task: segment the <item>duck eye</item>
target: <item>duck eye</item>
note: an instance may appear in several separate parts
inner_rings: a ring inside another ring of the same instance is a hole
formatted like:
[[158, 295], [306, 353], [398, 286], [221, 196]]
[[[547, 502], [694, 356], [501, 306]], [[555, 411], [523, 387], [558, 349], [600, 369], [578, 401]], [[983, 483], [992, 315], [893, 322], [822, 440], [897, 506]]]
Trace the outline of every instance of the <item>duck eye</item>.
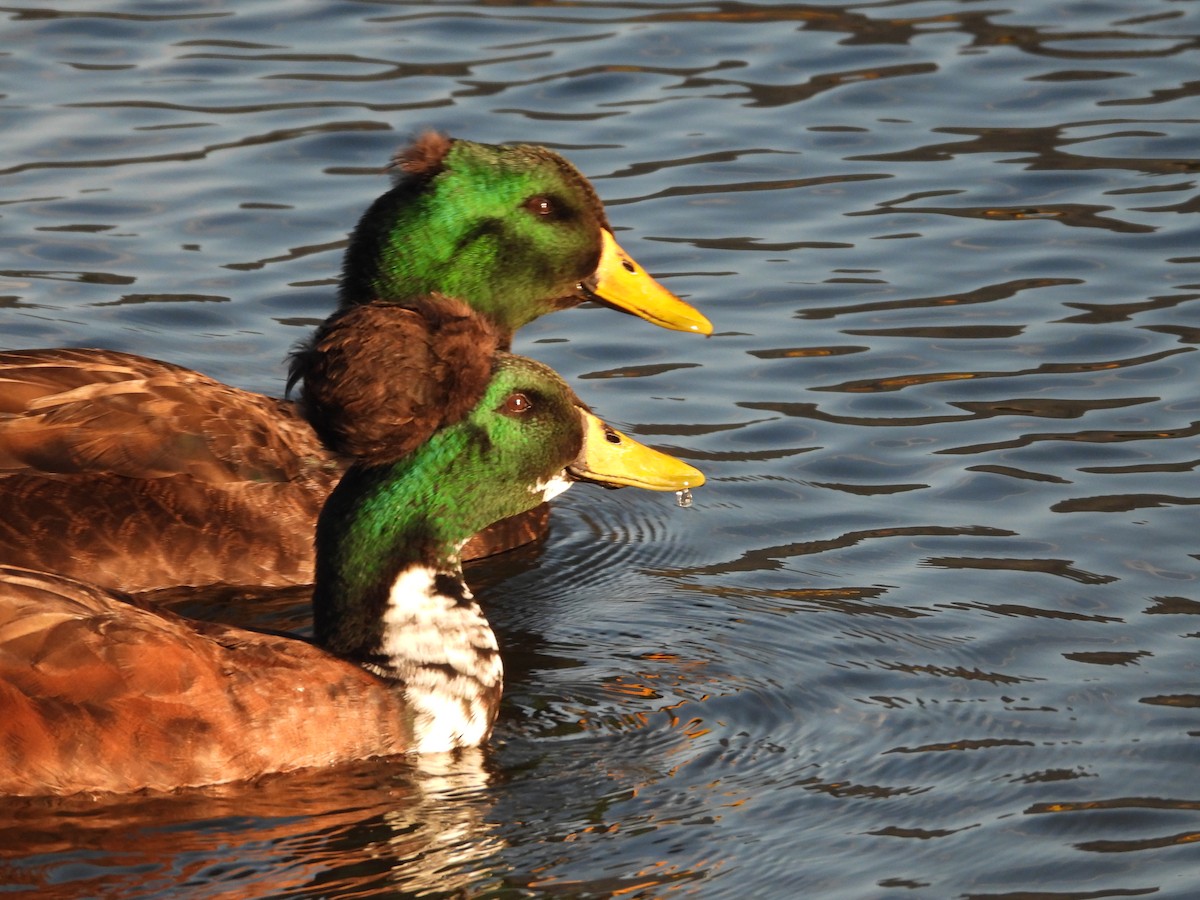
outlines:
[[523, 393], [518, 392], [509, 395], [505, 400], [503, 405], [502, 412], [507, 415], [514, 416], [522, 415], [532, 410], [533, 404], [527, 395]]
[[528, 199], [524, 205], [526, 210], [538, 217], [547, 218], [555, 216], [557, 212], [557, 208], [554, 202], [548, 197], [541, 195], [537, 195]]

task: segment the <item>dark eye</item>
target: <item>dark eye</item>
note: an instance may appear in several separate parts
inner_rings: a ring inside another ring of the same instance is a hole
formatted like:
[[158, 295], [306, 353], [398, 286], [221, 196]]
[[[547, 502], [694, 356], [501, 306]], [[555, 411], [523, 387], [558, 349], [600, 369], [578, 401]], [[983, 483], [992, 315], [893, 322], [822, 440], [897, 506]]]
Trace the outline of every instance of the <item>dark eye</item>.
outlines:
[[501, 411], [506, 415], [515, 416], [522, 415], [532, 410], [533, 404], [527, 395], [523, 393], [518, 392], [509, 395], [505, 400]]
[[557, 212], [557, 207], [553, 200], [545, 196], [538, 195], [528, 199], [524, 204], [525, 209], [536, 216], [546, 218], [554, 217]]

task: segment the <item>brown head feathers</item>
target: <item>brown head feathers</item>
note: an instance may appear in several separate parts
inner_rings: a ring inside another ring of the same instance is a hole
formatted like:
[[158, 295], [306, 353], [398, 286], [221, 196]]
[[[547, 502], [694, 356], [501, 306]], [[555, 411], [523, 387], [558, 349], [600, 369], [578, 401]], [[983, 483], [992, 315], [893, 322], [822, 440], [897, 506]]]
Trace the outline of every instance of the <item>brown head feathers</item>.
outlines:
[[321, 325], [310, 340], [300, 345], [292, 355], [288, 387], [303, 379], [301, 401], [302, 411], [326, 446], [335, 451], [376, 465], [391, 462], [419, 447], [437, 430], [463, 419], [480, 399], [491, 377], [492, 358], [501, 344], [495, 327], [461, 301], [435, 294], [402, 304], [375, 302], [341, 309]]
[[393, 180], [398, 181], [407, 177], [426, 179], [434, 177], [442, 168], [444, 161], [454, 142], [452, 138], [435, 131], [426, 131], [408, 145], [399, 149], [390, 161], [388, 168], [393, 170]]

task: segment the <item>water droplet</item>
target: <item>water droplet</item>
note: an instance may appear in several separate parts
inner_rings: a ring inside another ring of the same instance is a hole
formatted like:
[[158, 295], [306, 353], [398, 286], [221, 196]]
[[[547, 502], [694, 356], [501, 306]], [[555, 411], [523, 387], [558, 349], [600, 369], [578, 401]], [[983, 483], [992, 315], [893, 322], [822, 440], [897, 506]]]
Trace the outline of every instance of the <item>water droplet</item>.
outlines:
[[677, 504], [680, 508], [690, 508], [693, 504], [692, 494], [690, 488], [685, 488], [676, 492]]

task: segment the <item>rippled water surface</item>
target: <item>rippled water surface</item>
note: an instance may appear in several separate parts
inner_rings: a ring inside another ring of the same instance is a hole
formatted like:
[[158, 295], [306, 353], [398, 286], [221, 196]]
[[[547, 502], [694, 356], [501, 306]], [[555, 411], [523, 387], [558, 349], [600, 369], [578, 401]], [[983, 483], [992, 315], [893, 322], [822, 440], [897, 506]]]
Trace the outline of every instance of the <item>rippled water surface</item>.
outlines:
[[[1200, 341], [1200, 4], [1192, 0], [896, 0], [858, 5], [715, 3], [88, 2], [0, 6], [0, 341], [6, 347], [105, 346], [166, 358], [251, 389], [281, 393], [286, 350], [331, 309], [346, 233], [387, 181], [380, 168], [395, 148], [426, 125], [483, 142], [541, 142], [563, 151], [593, 179], [627, 250], [713, 318], [717, 334], [705, 341], [586, 307], [542, 319], [519, 333], [516, 349], [554, 365], [607, 420], [696, 463], [711, 476], [688, 510], [666, 496], [578, 488], [558, 501], [548, 541], [474, 572], [507, 656], [507, 705], [486, 753], [419, 770], [397, 761], [121, 803], [0, 801], [0, 884], [31, 897], [454, 896], [944, 898], [1194, 897], [1200, 890], [1200, 539], [1200, 366], [1192, 355]], [[304, 592], [215, 612], [244, 621], [308, 627]]]

